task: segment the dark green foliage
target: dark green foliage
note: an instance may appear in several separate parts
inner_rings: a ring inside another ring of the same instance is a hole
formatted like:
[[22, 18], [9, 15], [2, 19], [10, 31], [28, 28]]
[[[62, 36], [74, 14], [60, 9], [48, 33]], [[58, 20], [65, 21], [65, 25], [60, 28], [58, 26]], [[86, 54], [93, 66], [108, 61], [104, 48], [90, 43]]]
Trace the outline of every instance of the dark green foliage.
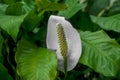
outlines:
[[[120, 24], [120, 0], [0, 0], [0, 80], [120, 80]], [[50, 15], [55, 15], [64, 16], [67, 20], [71, 22], [75, 29], [77, 29], [81, 37], [82, 43], [82, 55], [80, 58], [79, 62], [75, 68], [71, 71], [69, 71], [67, 75], [63, 75], [65, 74], [57, 69], [57, 60], [56, 53], [53, 51], [47, 49], [46, 44], [47, 25], [48, 21]]]

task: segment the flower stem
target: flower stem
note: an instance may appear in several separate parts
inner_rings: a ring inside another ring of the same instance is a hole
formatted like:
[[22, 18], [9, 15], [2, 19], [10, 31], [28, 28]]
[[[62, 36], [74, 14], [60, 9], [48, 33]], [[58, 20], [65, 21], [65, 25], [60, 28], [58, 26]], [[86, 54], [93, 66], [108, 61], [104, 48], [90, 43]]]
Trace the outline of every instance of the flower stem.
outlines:
[[67, 74], [67, 57], [64, 57], [64, 68], [65, 74], [64, 72], [66, 78]]

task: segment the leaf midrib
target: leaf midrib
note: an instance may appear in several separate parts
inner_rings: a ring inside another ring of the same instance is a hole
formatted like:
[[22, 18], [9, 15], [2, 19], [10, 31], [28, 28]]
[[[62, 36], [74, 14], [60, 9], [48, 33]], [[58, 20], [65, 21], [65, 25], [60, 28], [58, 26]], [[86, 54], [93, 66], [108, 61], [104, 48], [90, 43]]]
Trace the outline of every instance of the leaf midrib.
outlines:
[[[89, 42], [86, 40], [82, 38], [83, 44], [87, 45], [94, 49], [94, 52], [96, 50], [100, 53], [99, 56], [101, 54], [107, 58], [105, 59], [107, 59], [112, 62], [112, 63], [118, 67], [120, 67], [116, 64], [118, 63], [116, 63], [109, 57], [108, 56], [108, 55], [103, 54], [105, 53], [103, 50], [97, 49], [101, 47], [99, 47], [97, 48], [96, 46], [89, 41]], [[114, 75], [113, 73], [112, 75]], [[111, 71], [111, 73], [112, 73], [112, 72]]]

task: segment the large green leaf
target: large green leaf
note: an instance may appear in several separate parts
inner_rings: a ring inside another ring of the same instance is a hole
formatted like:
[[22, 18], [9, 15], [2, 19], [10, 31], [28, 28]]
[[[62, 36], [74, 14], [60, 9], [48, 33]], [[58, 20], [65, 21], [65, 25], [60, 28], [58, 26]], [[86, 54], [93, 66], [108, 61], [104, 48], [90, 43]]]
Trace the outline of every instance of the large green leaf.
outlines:
[[80, 32], [82, 41], [83, 48], [83, 52], [81, 57], [80, 60], [81, 63], [88, 66], [94, 70], [95, 71], [104, 75], [105, 76], [116, 76], [116, 75], [120, 69], [120, 45], [113, 39], [112, 39], [103, 31], [91, 32], [87, 31], [85, 32]]
[[78, 1], [80, 0], [65, 0], [65, 4], [67, 5], [68, 9], [64, 11], [61, 11], [57, 14], [60, 15], [61, 15], [67, 18], [70, 18], [74, 15], [80, 10], [86, 7], [86, 4], [82, 4]]
[[4, 30], [10, 35], [11, 35], [14, 40], [16, 40], [17, 36], [17, 35], [19, 31], [20, 26], [24, 19], [25, 15], [19, 16], [13, 16], [1, 15], [0, 18], [0, 27]]
[[42, 12], [47, 11], [54, 11], [65, 10], [67, 8], [66, 5], [63, 4], [50, 2], [46, 0], [35, 0], [35, 1], [37, 8], [38, 11], [44, 11]]
[[20, 76], [22, 80], [55, 80], [57, 73], [57, 62], [56, 53], [55, 53], [52, 51], [48, 50], [44, 48], [40, 48], [33, 45], [27, 41], [25, 40], [21, 40], [18, 44], [17, 48], [17, 52], [15, 58], [16, 58], [17, 66], [17, 71]]
[[99, 17], [91, 16], [92, 21], [97, 24], [102, 28], [106, 30], [112, 30], [118, 32], [120, 32], [120, 14], [117, 14], [119, 15], [115, 15], [110, 17]]
[[7, 69], [0, 63], [0, 80], [14, 80], [12, 78], [8, 73]]

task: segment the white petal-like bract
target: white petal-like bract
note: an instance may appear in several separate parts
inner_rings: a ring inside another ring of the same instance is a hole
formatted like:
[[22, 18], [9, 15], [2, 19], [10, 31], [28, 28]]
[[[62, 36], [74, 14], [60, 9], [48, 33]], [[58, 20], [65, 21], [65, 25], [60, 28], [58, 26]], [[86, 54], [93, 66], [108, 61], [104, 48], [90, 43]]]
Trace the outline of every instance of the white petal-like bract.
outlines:
[[64, 71], [64, 60], [60, 50], [60, 47], [57, 34], [58, 34], [57, 30], [57, 26], [59, 23], [62, 27], [64, 31], [64, 33], [63, 33], [65, 36], [68, 48], [67, 54], [66, 58], [67, 56], [67, 71], [69, 71], [73, 69], [77, 64], [81, 55], [81, 53], [82, 49], [80, 36], [76, 29], [74, 28], [73, 27], [70, 23], [69, 21], [68, 23], [67, 19], [66, 21], [64, 17], [51, 15], [48, 21], [47, 34], [47, 40], [46, 38], [47, 47], [48, 49], [55, 50], [57, 54], [58, 62], [58, 69], [62, 71]]

